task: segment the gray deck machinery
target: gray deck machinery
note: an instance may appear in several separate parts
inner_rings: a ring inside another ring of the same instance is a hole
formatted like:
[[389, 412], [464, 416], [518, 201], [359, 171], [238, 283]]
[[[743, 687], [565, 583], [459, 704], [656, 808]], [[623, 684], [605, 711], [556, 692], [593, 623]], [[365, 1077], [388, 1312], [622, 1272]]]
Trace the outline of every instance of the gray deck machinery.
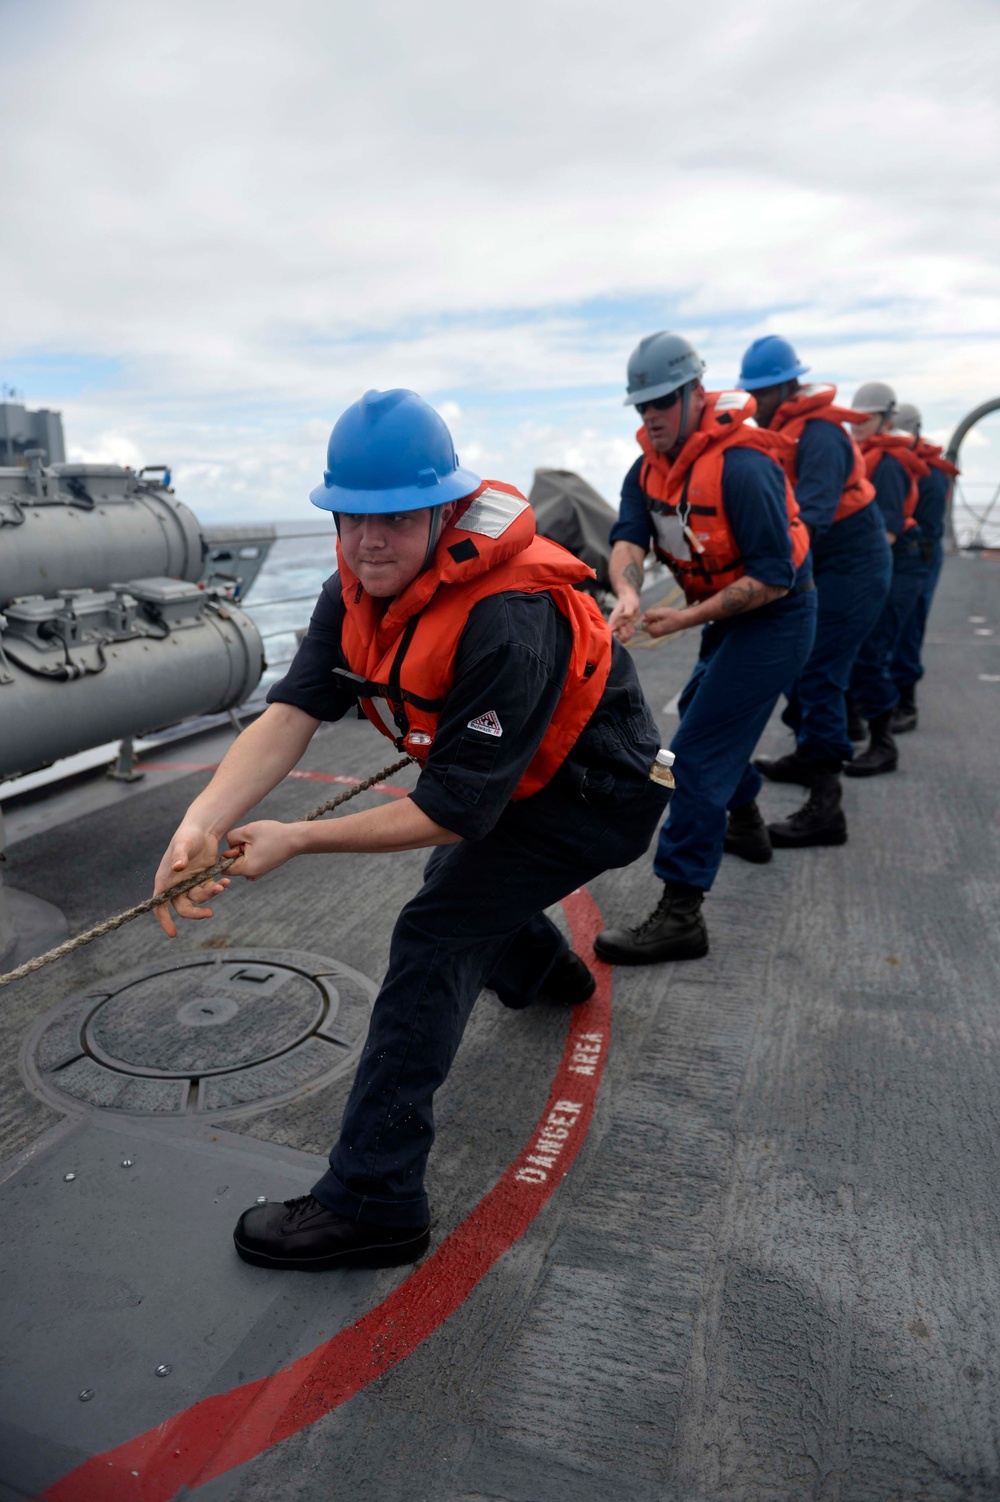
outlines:
[[[192, 512], [174, 494], [163, 468], [134, 471], [113, 465], [46, 463], [47, 451], [29, 448], [0, 456], [0, 564], [0, 781], [44, 767], [60, 758], [118, 739], [130, 747], [132, 738], [193, 717], [233, 710], [253, 693], [265, 666], [261, 635], [238, 604], [262, 565], [275, 535], [269, 528], [203, 530]], [[0, 956], [14, 947], [11, 908], [0, 893]], [[61, 459], [61, 429], [51, 443]]]

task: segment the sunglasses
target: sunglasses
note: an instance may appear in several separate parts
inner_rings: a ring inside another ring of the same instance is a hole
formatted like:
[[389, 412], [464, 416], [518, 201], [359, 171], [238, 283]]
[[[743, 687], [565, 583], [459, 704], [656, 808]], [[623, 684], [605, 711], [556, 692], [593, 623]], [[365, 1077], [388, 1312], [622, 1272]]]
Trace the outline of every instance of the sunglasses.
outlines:
[[636, 403], [636, 409], [640, 416], [644, 415], [647, 410], [665, 411], [671, 409], [682, 397], [683, 387], [665, 396], [654, 400]]

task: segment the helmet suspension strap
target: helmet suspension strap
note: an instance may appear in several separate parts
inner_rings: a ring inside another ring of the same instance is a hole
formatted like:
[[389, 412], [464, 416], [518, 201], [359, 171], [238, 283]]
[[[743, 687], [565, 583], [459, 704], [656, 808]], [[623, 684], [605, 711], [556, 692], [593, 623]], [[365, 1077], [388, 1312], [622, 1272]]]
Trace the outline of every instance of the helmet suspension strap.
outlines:
[[682, 390], [680, 423], [677, 442], [675, 446], [679, 449], [686, 442], [688, 435], [688, 424], [690, 415], [691, 399], [694, 388], [697, 384], [697, 378], [685, 383]]
[[428, 543], [421, 569], [425, 570], [429, 567], [442, 531], [441, 521], [443, 509], [443, 503], [430, 508], [431, 514], [429, 520]]

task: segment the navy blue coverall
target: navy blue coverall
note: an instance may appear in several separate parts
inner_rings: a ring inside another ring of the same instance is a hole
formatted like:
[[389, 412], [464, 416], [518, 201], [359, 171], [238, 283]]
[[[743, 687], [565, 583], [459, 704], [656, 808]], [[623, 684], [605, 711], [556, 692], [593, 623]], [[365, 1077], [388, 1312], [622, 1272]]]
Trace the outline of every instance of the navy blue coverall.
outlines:
[[892, 560], [881, 510], [874, 502], [835, 523], [833, 518], [855, 462], [851, 441], [842, 427], [814, 418], [804, 425], [797, 447], [795, 491], [802, 519], [811, 530], [813, 562], [818, 604], [816, 640], [808, 662], [792, 690], [782, 718], [796, 733], [799, 755], [833, 770], [853, 756], [844, 700], [856, 656], [879, 616], [891, 584]]
[[850, 692], [863, 716], [870, 721], [891, 711], [899, 701], [899, 689], [892, 675], [892, 661], [901, 633], [926, 583], [930, 563], [923, 557], [918, 528], [905, 529], [904, 506], [911, 480], [900, 462], [889, 453], [883, 455], [872, 476], [876, 492], [876, 502], [882, 512], [886, 531], [897, 537], [892, 546], [892, 579], [883, 607], [872, 629], [858, 651], [851, 677]]
[[[646, 852], [670, 794], [648, 774], [661, 740], [629, 656], [616, 641], [605, 693], [566, 761], [549, 784], [530, 798], [511, 802], [512, 794], [539, 746], [561, 694], [571, 654], [572, 630], [548, 594], [504, 593], [481, 600], [471, 610], [456, 653], [454, 683], [443, 706], [430, 754], [410, 797], [428, 817], [462, 838], [432, 851], [421, 890], [402, 908], [392, 935], [389, 962], [328, 1170], [311, 1192], [336, 1214], [389, 1227], [421, 1229], [430, 1219], [423, 1177], [434, 1134], [432, 1097], [447, 1076], [477, 996], [488, 985], [508, 1007], [523, 1007], [537, 998], [549, 973], [567, 951], [567, 942], [543, 910], [609, 868], [627, 865]], [[269, 692], [269, 702], [291, 703], [320, 721], [340, 719], [357, 704], [331, 674], [346, 664], [339, 644], [343, 613], [338, 575], [327, 582], [288, 675]], [[470, 723], [491, 712], [502, 733], [487, 734]]]
[[943, 564], [945, 526], [951, 478], [932, 466], [929, 474], [918, 481], [919, 496], [915, 514], [920, 530], [920, 543], [927, 569], [922, 589], [901, 631], [890, 670], [898, 689], [908, 688], [919, 682], [925, 672], [922, 663], [922, 646], [928, 616]]
[[[788, 589], [791, 593], [767, 605], [703, 628], [699, 659], [678, 701], [680, 725], [670, 745], [677, 758], [677, 787], [658, 844], [653, 870], [660, 879], [710, 889], [721, 863], [729, 809], [743, 808], [757, 797], [762, 778], [750, 759], [777, 701], [800, 673], [813, 645], [817, 604], [809, 554], [796, 573], [792, 560], [782, 471], [768, 456], [755, 449], [737, 447], [724, 452], [722, 501], [746, 574], [764, 583]], [[611, 527], [610, 542], [624, 540], [648, 550], [655, 534], [640, 482], [641, 458], [628, 473], [623, 484], [619, 520]]]

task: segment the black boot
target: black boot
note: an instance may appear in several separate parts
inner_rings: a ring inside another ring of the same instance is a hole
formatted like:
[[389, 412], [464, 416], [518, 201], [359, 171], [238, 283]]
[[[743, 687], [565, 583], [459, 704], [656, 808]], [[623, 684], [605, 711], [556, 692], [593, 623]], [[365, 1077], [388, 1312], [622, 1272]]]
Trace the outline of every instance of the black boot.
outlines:
[[771, 839], [756, 802], [752, 802], [738, 809], [729, 811], [727, 831], [724, 843], [724, 850], [749, 862], [759, 864], [768, 863], [772, 858]]
[[484, 982], [487, 988], [494, 989], [503, 1006], [511, 1010], [520, 1010], [531, 1005], [533, 1000], [560, 1005], [574, 1006], [588, 1002], [596, 990], [596, 979], [584, 961], [570, 950], [554, 965], [535, 995], [528, 996], [497, 985], [491, 976]]
[[863, 743], [867, 737], [865, 722], [856, 703], [849, 694], [845, 694], [845, 706], [847, 718], [848, 735], [853, 743]]
[[807, 787], [811, 786], [816, 773], [816, 762], [803, 756], [799, 747], [793, 752], [777, 758], [758, 757], [754, 759], [754, 765], [763, 776], [773, 782], [798, 784]]
[[834, 773], [827, 773], [816, 779], [806, 803], [786, 820], [768, 825], [771, 842], [777, 848], [796, 848], [810, 846], [843, 845], [848, 839], [845, 816], [841, 808], [841, 785], [839, 776]]
[[845, 774], [854, 777], [866, 777], [894, 771], [898, 764], [898, 749], [890, 731], [892, 711], [887, 711], [869, 721], [870, 740], [867, 749], [844, 766]]
[[245, 1261], [268, 1268], [299, 1270], [328, 1270], [339, 1267], [385, 1268], [403, 1265], [417, 1260], [429, 1245], [429, 1228], [389, 1228], [346, 1219], [335, 1214], [309, 1194], [284, 1202], [255, 1205], [242, 1214], [233, 1235], [237, 1253]]
[[890, 725], [890, 731], [894, 734], [906, 733], [916, 729], [918, 722], [918, 714], [915, 698], [915, 684], [899, 688], [899, 700], [892, 714]]
[[620, 928], [600, 933], [594, 941], [595, 954], [609, 963], [638, 965], [673, 960], [700, 958], [708, 952], [708, 934], [701, 908], [705, 894], [702, 889], [680, 882], [665, 882], [663, 895], [651, 915], [635, 928]]
[[583, 960], [570, 950], [551, 970], [539, 992], [539, 1000], [556, 1004], [574, 1006], [587, 1002], [592, 996], [596, 988], [595, 977]]

